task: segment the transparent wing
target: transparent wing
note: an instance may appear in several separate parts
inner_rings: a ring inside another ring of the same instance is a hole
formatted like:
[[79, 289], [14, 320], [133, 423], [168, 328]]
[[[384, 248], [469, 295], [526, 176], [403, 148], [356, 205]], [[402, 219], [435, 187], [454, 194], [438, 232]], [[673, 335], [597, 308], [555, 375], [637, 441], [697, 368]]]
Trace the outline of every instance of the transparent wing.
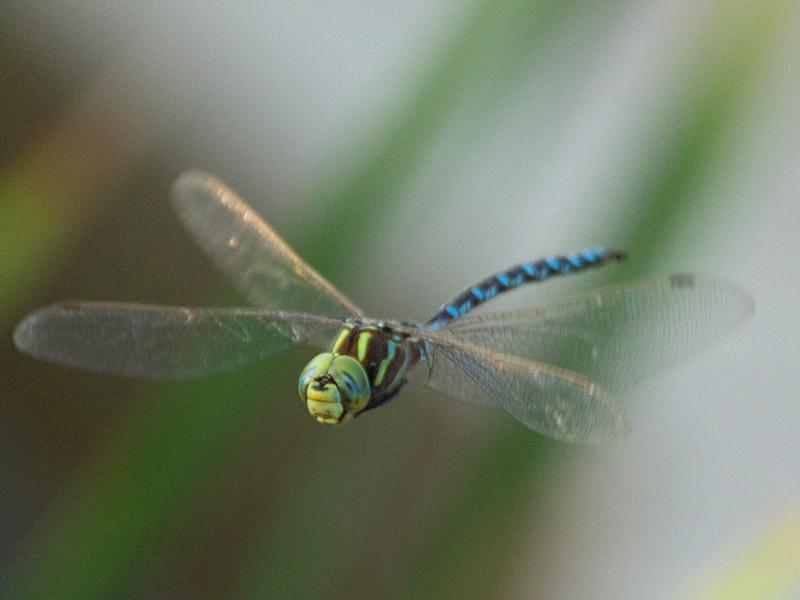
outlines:
[[175, 379], [197, 377], [232, 369], [260, 360], [300, 342], [319, 344], [330, 343], [342, 321], [302, 314], [278, 312], [259, 309], [225, 308], [189, 308], [113, 303], [73, 303], [53, 305], [30, 314], [18, 325], [14, 333], [14, 341], [19, 349], [37, 358], [101, 372], [152, 379]]
[[253, 209], [220, 181], [207, 174], [197, 171], [189, 171], [180, 176], [173, 186], [173, 197], [175, 208], [187, 228], [207, 253], [232, 279], [247, 298], [256, 305], [269, 308], [324, 315], [332, 317], [363, 316], [361, 310], [324, 278], [302, 260]]
[[725, 279], [696, 275], [677, 275], [668, 277], [607, 287], [543, 308], [467, 317], [455, 321], [444, 330], [453, 337], [494, 351], [551, 364], [581, 374], [612, 392], [622, 392], [657, 371], [671, 366], [714, 343], [753, 315], [755, 302], [748, 291]]
[[503, 354], [438, 335], [424, 335], [430, 371], [427, 385], [453, 397], [484, 404], [500, 406], [528, 427], [544, 435], [563, 441], [590, 443], [602, 443], [621, 437], [627, 430], [627, 424], [619, 405], [598, 386], [583, 376], [550, 365]]

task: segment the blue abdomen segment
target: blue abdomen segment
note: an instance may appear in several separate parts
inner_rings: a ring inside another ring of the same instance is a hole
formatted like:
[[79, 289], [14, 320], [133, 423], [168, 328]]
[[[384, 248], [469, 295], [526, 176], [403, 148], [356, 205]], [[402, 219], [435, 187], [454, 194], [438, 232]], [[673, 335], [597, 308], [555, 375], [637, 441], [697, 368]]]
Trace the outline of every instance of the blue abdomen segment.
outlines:
[[553, 256], [517, 265], [493, 275], [464, 290], [451, 301], [443, 305], [432, 319], [424, 325], [433, 329], [437, 329], [466, 314], [474, 308], [497, 295], [528, 283], [539, 282], [554, 276], [576, 273], [615, 260], [620, 260], [625, 256], [623, 251], [600, 247], [586, 250], [562, 256]]

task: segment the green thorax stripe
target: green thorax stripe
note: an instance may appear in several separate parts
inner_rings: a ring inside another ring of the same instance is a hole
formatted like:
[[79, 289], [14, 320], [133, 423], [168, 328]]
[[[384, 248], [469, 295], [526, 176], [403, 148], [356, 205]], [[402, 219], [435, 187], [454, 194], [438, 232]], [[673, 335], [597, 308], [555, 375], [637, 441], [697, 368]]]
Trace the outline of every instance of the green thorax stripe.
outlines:
[[342, 329], [333, 344], [332, 353], [349, 355], [357, 359], [364, 368], [371, 386], [373, 394], [379, 394], [391, 388], [403, 378], [409, 364], [410, 358], [405, 340], [398, 335], [385, 329], [371, 325], [364, 326], [347, 324]]

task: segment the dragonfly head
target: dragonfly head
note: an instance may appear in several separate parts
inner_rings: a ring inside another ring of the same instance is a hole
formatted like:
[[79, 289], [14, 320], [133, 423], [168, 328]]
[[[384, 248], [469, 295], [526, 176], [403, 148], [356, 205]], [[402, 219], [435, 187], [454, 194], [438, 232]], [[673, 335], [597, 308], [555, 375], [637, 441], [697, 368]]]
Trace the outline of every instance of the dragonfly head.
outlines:
[[299, 380], [299, 395], [306, 403], [309, 411], [320, 423], [334, 425], [342, 423], [345, 418], [365, 409], [370, 396], [370, 386], [365, 370], [357, 360], [350, 356], [342, 355], [337, 356], [329, 352], [320, 354], [310, 361], [301, 374]]

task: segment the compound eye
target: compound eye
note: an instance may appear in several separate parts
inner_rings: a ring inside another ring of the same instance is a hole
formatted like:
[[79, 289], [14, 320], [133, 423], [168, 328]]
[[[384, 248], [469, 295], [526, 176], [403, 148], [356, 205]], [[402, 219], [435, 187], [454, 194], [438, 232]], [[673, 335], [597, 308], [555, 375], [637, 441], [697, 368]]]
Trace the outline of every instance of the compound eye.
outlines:
[[334, 357], [333, 353], [323, 353], [318, 355], [310, 361], [302, 371], [298, 381], [298, 388], [299, 394], [302, 400], [306, 401], [306, 394], [308, 386], [312, 381], [327, 373], [330, 365]]
[[350, 356], [342, 355], [334, 358], [328, 367], [328, 371], [339, 389], [345, 409], [350, 413], [355, 413], [365, 409], [370, 397], [370, 385], [365, 370], [357, 360]]

